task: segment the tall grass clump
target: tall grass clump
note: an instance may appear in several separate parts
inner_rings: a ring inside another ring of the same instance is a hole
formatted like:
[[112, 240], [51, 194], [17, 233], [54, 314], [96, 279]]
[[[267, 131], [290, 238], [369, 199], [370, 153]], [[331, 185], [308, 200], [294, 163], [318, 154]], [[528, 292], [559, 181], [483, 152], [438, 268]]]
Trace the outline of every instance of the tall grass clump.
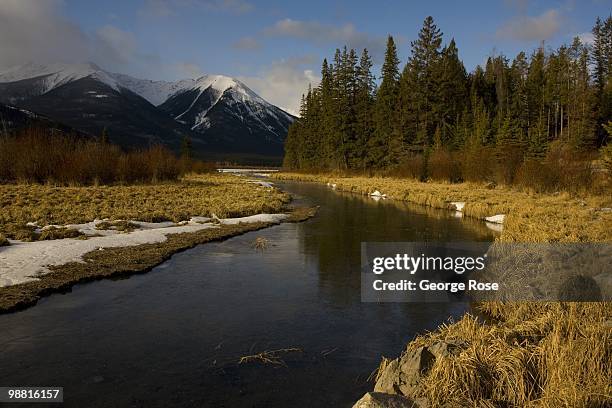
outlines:
[[457, 406], [552, 407], [601, 407], [610, 406], [612, 386], [609, 380], [612, 375], [611, 353], [612, 337], [609, 325], [611, 311], [607, 303], [537, 303], [525, 302], [509, 303], [491, 302], [475, 306], [496, 324], [482, 324], [481, 320], [469, 314], [456, 323], [442, 326], [436, 331], [419, 337], [407, 346], [409, 350], [440, 341], [451, 342], [462, 345], [459, 352], [437, 360], [423, 380], [421, 395], [441, 405]]
[[5, 135], [0, 138], [0, 183], [49, 183], [63, 185], [87, 185], [121, 183], [130, 184], [177, 180], [181, 175], [188, 172], [209, 170], [209, 166], [194, 160], [179, 159], [165, 147], [158, 145], [136, 151], [124, 152], [117, 146], [104, 141], [70, 135], [63, 133], [57, 134], [45, 128], [27, 128], [14, 135]]

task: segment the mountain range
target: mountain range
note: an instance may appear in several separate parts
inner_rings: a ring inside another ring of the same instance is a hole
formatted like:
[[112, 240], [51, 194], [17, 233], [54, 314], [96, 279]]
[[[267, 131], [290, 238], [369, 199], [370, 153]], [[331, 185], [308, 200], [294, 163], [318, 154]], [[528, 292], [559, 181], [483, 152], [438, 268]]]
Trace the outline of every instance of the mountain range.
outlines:
[[228, 159], [240, 161], [275, 161], [283, 155], [283, 144], [289, 126], [296, 118], [264, 100], [239, 80], [221, 75], [205, 75], [198, 78], [175, 81], [157, 81], [136, 78], [126, 75], [109, 72], [92, 63], [79, 64], [23, 65], [0, 72], [0, 103], [20, 108], [43, 116], [93, 136], [99, 136], [105, 128], [111, 141], [125, 148], [135, 148], [160, 143], [178, 152], [184, 136], [191, 137], [194, 154], [204, 158]]

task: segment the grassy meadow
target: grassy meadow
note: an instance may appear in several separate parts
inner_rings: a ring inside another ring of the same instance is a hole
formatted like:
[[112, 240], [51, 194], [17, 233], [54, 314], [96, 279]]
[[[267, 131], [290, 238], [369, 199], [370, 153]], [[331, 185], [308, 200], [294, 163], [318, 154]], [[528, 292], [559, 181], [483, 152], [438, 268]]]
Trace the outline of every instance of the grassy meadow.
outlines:
[[73, 224], [89, 222], [95, 219], [132, 220], [151, 222], [188, 220], [191, 216], [209, 216], [214, 214], [221, 218], [245, 216], [265, 212], [279, 212], [289, 200], [289, 196], [275, 189], [265, 188], [232, 175], [211, 173], [198, 175], [189, 175], [176, 182], [163, 182], [154, 184], [124, 185], [79, 186], [72, 187], [47, 184], [0, 184], [0, 234], [12, 239], [31, 240], [42, 239], [26, 223], [33, 222], [40, 226]]
[[[612, 404], [612, 307], [606, 302], [563, 303], [559, 302], [487, 302], [474, 305], [474, 314], [467, 314], [457, 322], [450, 322], [427, 334], [419, 336], [407, 345], [406, 353], [441, 341], [463, 345], [460, 352], [436, 360], [423, 379], [417, 395], [408, 396], [414, 398], [426, 398], [433, 406], [514, 407], [604, 407]], [[571, 195], [565, 192], [543, 194], [511, 188], [489, 188], [483, 183], [426, 183], [409, 179], [280, 173], [272, 176], [279, 179], [335, 184], [337, 190], [366, 194], [378, 190], [391, 198], [439, 208], [448, 208], [451, 201], [465, 201], [465, 216], [480, 218], [497, 214], [507, 214], [503, 231], [498, 240], [507, 242], [612, 242], [612, 212], [605, 209], [612, 207], [612, 195]], [[383, 358], [379, 372], [384, 369], [388, 359]]]

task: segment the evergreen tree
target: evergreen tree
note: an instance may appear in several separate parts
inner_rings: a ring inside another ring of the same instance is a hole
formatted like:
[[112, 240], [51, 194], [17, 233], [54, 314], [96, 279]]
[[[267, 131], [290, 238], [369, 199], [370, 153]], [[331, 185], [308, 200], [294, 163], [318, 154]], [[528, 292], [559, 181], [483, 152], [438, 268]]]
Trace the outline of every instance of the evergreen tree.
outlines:
[[375, 168], [382, 168], [386, 166], [397, 164], [401, 158], [402, 150], [401, 135], [397, 123], [397, 119], [396, 109], [398, 101], [399, 91], [399, 61], [395, 44], [392, 36], [388, 36], [387, 45], [384, 62], [382, 68], [382, 80], [377, 92], [374, 113], [375, 111], [375, 129], [371, 138], [369, 139], [367, 161], [368, 165]]
[[605, 142], [607, 135], [602, 125], [612, 116], [612, 82], [611, 78], [612, 74], [612, 16], [610, 16], [603, 22], [598, 16], [592, 31], [594, 39], [592, 50], [591, 60], [593, 64], [593, 75], [596, 88], [595, 95], [597, 102], [595, 111], [597, 123], [596, 134], [597, 138], [597, 142], [600, 146]]
[[440, 61], [438, 64], [438, 68], [434, 73], [438, 79], [437, 102], [433, 107], [432, 112], [436, 119], [436, 129], [441, 129], [441, 138], [446, 146], [453, 137], [461, 114], [466, 106], [467, 96], [467, 75], [464, 67], [458, 56], [458, 51], [454, 39], [442, 50]]
[[373, 64], [367, 49], [364, 49], [361, 55], [356, 78], [355, 107], [355, 138], [354, 153], [351, 158], [350, 167], [365, 170], [367, 165], [366, 160], [368, 142], [374, 130], [374, 125], [373, 112], [375, 88], [376, 86], [374, 77], [371, 72]]
[[[591, 50], [577, 38], [569, 45], [545, 52], [542, 46], [529, 57], [521, 51], [511, 63], [502, 55], [489, 57], [483, 70], [479, 65], [469, 75], [465, 72], [454, 39], [442, 48], [442, 34], [429, 16], [415, 41], [411, 43], [412, 55], [400, 75], [397, 51], [393, 38], [389, 35], [379, 87], [372, 74], [372, 61], [366, 49], [359, 59], [355, 51], [346, 47], [336, 50], [332, 65], [323, 60], [320, 86], [309, 89], [302, 99], [299, 119], [290, 127], [286, 141], [284, 166], [295, 169], [387, 169], [399, 164], [411, 152], [431, 161], [428, 168], [440, 177], [455, 168], [451, 162], [460, 153], [463, 157], [464, 178], [484, 181], [495, 173], [501, 182], [510, 183], [524, 159], [542, 159], [548, 154], [548, 147], [552, 142], [564, 149], [593, 151], [606, 140], [605, 125], [611, 116], [612, 84], [610, 77], [612, 58], [612, 18], [597, 21], [593, 30], [595, 43]], [[494, 165], [489, 156], [496, 158]]]
[[440, 58], [440, 49], [442, 41], [442, 33], [435, 24], [432, 17], [428, 16], [425, 20], [416, 40], [411, 43], [411, 56], [408, 63], [411, 76], [415, 86], [413, 90], [416, 106], [418, 127], [416, 133], [417, 143], [421, 145], [423, 149], [430, 144], [436, 124], [435, 115], [433, 110], [438, 94], [438, 79], [436, 75], [437, 65]]

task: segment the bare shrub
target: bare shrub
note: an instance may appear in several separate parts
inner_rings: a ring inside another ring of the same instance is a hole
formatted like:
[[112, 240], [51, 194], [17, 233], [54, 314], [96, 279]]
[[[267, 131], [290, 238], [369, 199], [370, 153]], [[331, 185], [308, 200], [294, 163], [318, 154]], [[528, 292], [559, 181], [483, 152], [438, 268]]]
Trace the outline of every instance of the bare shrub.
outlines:
[[439, 181], [457, 182], [462, 180], [461, 167], [459, 161], [454, 153], [452, 153], [445, 149], [439, 149], [431, 153], [428, 162], [428, 174], [431, 179]]
[[212, 165], [202, 163], [196, 160], [191, 160], [187, 163], [181, 163], [170, 150], [158, 145], [146, 149], [130, 152], [124, 152], [117, 146], [105, 142], [62, 133], [56, 134], [51, 130], [42, 128], [27, 128], [17, 134], [0, 138], [0, 182], [49, 183], [68, 185], [110, 184], [115, 182], [132, 183], [147, 183], [178, 179], [183, 174], [187, 172], [210, 171]]
[[538, 192], [552, 192], [562, 190], [572, 192], [581, 192], [590, 190], [592, 182], [591, 155], [587, 153], [556, 145], [552, 145], [545, 158], [540, 160], [536, 159], [530, 159], [525, 161], [518, 171], [516, 178], [516, 183], [523, 187], [531, 189]]
[[385, 172], [385, 175], [403, 178], [412, 178], [418, 180], [424, 180], [426, 176], [426, 160], [422, 154], [415, 154], [408, 156], [397, 165]]

